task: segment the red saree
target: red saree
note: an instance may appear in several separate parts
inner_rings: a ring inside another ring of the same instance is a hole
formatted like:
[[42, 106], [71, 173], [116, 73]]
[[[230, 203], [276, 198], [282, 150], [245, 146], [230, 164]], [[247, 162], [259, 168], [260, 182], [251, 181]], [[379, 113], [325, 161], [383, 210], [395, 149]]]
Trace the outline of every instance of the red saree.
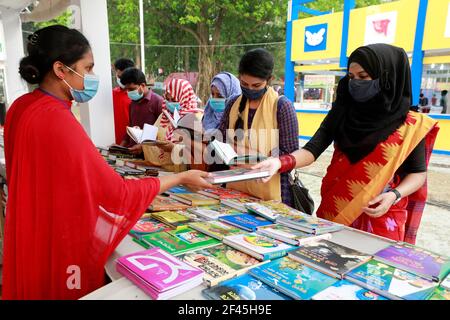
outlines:
[[368, 202], [381, 193], [388, 184], [394, 188], [401, 182], [397, 172], [401, 165], [418, 144], [426, 137], [426, 162], [428, 166], [435, 139], [439, 130], [436, 121], [422, 114], [410, 112], [405, 123], [385, 141], [379, 144], [374, 151], [356, 164], [352, 164], [340, 150], [336, 149], [326, 175], [323, 180], [321, 191], [322, 202], [317, 212], [318, 216], [326, 219], [398, 241], [404, 241], [414, 244], [427, 197], [427, 182], [412, 195], [404, 198], [390, 209], [386, 214], [378, 218], [373, 218], [362, 212], [362, 208], [367, 206]]
[[143, 213], [159, 191], [159, 179], [124, 180], [108, 166], [70, 110], [69, 103], [43, 93], [38, 89], [17, 99], [8, 111], [5, 129], [5, 150], [7, 170], [8, 196], [5, 231], [3, 279], [3, 299], [76, 299], [104, 285], [105, 277], [104, 266], [108, 257]]

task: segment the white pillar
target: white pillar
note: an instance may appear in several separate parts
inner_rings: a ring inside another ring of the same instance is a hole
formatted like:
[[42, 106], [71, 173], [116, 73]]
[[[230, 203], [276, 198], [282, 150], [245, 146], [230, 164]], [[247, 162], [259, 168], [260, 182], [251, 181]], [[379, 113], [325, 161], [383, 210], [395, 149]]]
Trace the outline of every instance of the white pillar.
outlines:
[[28, 88], [24, 80], [22, 80], [18, 71], [19, 67], [20, 61], [24, 56], [24, 52], [21, 21], [19, 15], [19, 11], [10, 10], [2, 8], [1, 11], [1, 22], [3, 26], [3, 32], [5, 43], [6, 58], [5, 63], [6, 101], [8, 108], [16, 98], [28, 92]]
[[81, 105], [81, 122], [94, 143], [99, 146], [107, 146], [115, 141], [114, 134], [114, 125], [111, 76], [110, 51], [107, 5], [106, 0], [79, 0], [81, 11], [81, 24], [82, 32], [89, 41], [93, 52], [95, 64], [94, 71], [100, 78], [100, 85], [97, 95], [89, 102]]
[[143, 0], [139, 0], [140, 23], [140, 32], [141, 52], [141, 69], [144, 74], [146, 74], [145, 65], [145, 49], [144, 30], [144, 15]]

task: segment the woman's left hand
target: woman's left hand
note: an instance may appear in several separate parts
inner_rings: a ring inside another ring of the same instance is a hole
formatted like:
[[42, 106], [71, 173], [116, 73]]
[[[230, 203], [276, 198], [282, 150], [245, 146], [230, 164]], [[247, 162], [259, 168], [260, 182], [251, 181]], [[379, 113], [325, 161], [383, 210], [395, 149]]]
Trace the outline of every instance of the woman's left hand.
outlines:
[[[382, 216], [387, 213], [396, 200], [396, 195], [392, 192], [385, 192], [387, 193], [383, 193], [368, 203], [368, 207], [364, 207], [363, 210], [366, 214], [373, 218], [378, 218]], [[372, 208], [369, 207], [374, 205], [378, 205], [376, 207]]]

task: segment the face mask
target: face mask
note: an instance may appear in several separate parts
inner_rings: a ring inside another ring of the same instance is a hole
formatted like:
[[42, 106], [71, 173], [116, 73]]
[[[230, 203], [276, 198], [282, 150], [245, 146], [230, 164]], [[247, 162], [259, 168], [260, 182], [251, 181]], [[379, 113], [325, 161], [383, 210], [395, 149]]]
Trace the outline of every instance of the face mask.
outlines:
[[124, 89], [125, 87], [121, 82], [120, 78], [118, 77], [117, 76], [116, 81], [117, 83], [121, 89]]
[[380, 88], [379, 79], [373, 80], [367, 80], [353, 79], [349, 81], [349, 92], [355, 101], [360, 102], [366, 102], [373, 98], [381, 92]]
[[134, 101], [138, 101], [138, 100], [142, 99], [143, 95], [143, 93], [139, 93], [139, 91], [137, 88], [136, 90], [130, 91], [127, 92], [129, 98]]
[[173, 114], [176, 108], [179, 112], [180, 108], [180, 103], [178, 102], [172, 102], [166, 101], [166, 105], [168, 110]]
[[213, 111], [218, 112], [223, 112], [225, 108], [225, 99], [223, 98], [210, 98], [209, 100], [209, 104], [213, 110]]
[[76, 74], [84, 79], [84, 90], [79, 90], [75, 89], [67, 83], [67, 81], [63, 79], [64, 83], [70, 88], [71, 95], [76, 102], [84, 103], [92, 99], [96, 94], [98, 90], [99, 83], [99, 79], [97, 75], [89, 74], [81, 75], [70, 67], [65, 66]]
[[250, 100], [257, 100], [263, 96], [267, 91], [267, 87], [263, 88], [265, 89], [257, 90], [252, 90], [241, 86], [242, 92], [245, 97]]

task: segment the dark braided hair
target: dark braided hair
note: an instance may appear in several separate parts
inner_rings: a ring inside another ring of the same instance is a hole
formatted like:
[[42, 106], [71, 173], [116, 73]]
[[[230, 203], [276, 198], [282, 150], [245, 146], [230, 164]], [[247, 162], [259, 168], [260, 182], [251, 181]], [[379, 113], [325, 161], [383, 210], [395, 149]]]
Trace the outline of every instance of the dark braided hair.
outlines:
[[28, 37], [28, 42], [27, 47], [28, 55], [21, 60], [19, 70], [21, 77], [30, 84], [40, 84], [49, 71], [53, 69], [53, 65], [57, 60], [68, 66], [72, 65], [82, 58], [90, 49], [90, 44], [83, 34], [74, 29], [70, 29], [64, 26], [58, 25], [54, 25], [39, 30]]

